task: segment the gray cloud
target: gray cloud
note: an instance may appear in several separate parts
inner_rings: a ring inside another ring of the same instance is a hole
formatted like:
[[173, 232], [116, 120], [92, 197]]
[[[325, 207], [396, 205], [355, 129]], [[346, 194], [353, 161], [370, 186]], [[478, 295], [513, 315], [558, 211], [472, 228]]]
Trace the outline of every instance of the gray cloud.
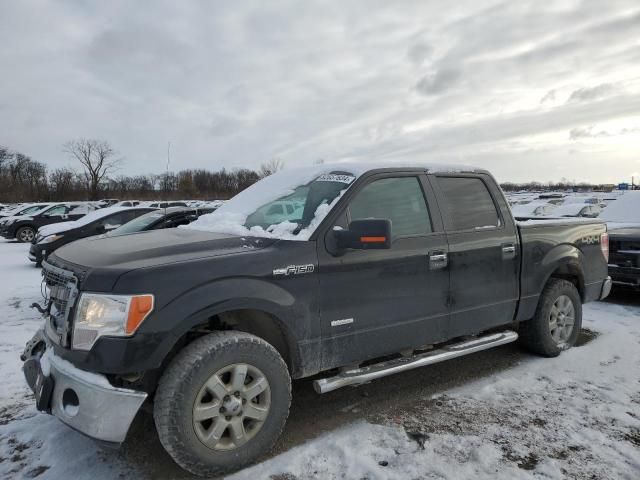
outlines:
[[597, 100], [598, 99], [606, 97], [616, 93], [618, 89], [614, 85], [607, 83], [589, 87], [581, 88], [573, 91], [570, 95], [568, 99], [569, 102], [576, 101], [576, 102]]
[[555, 101], [556, 99], [556, 93], [555, 89], [551, 89], [553, 90], [549, 90], [542, 98], [541, 97], [540, 104], [550, 103]]
[[577, 140], [587, 138], [611, 137], [623, 135], [640, 133], [640, 128], [625, 128], [612, 131], [600, 130], [596, 130], [594, 126], [590, 126], [586, 127], [578, 127], [574, 128], [569, 131], [569, 140]]
[[434, 95], [439, 94], [455, 86], [461, 75], [459, 71], [453, 68], [444, 68], [428, 74], [427, 74], [418, 81], [415, 87], [418, 92], [424, 95]]
[[422, 65], [431, 55], [433, 51], [432, 47], [422, 42], [418, 42], [410, 46], [407, 52], [407, 57], [413, 64], [418, 65]]
[[[640, 49], [636, 43], [640, 9], [633, 0], [609, 0], [604, 11], [600, 0], [546, 4], [531, 0], [517, 2], [460, 0], [454, 10], [419, 0], [402, 0], [401, 7], [381, 0], [360, 0], [338, 3], [287, 0], [222, 2], [158, 0], [151, 8], [122, 0], [90, 3], [27, 0], [0, 3], [0, 64], [5, 67], [0, 78], [0, 142], [56, 166], [70, 164], [60, 146], [76, 136], [107, 138], [126, 158], [126, 174], [161, 170], [167, 141], [171, 140], [173, 168], [257, 167], [263, 161], [279, 155], [289, 167], [311, 164], [316, 158], [368, 160], [372, 158], [473, 162], [493, 168], [499, 177], [535, 178], [543, 168], [557, 176], [600, 175], [599, 170], [582, 167], [600, 154], [611, 164], [607, 174], [637, 170], [632, 149], [601, 152], [612, 143], [597, 135], [582, 143], [567, 137], [567, 132], [593, 124], [592, 133], [634, 130], [640, 122]], [[542, 134], [561, 140], [539, 140]], [[616, 120], [615, 128], [603, 123]]]

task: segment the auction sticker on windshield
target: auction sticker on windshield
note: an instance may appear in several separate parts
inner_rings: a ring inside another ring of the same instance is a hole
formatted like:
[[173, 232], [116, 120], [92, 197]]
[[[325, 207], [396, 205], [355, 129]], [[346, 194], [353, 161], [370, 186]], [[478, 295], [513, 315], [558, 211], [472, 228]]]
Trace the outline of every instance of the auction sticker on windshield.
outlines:
[[355, 179], [355, 177], [351, 175], [337, 174], [323, 174], [316, 179], [316, 181], [331, 182], [338, 182], [348, 184], [352, 183]]

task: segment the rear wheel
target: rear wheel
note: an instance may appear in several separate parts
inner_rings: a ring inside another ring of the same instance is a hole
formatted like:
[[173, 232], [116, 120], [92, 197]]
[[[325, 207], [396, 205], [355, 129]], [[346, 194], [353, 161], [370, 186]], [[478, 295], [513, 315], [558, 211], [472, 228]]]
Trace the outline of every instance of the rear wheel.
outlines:
[[549, 357], [554, 357], [574, 345], [581, 330], [582, 318], [582, 303], [579, 293], [574, 284], [568, 281], [559, 279], [551, 279], [545, 287], [542, 293], [534, 318], [521, 324], [519, 333], [521, 343], [527, 348], [535, 353]]
[[291, 383], [286, 365], [279, 354], [270, 344], [255, 336], [240, 332], [216, 332], [196, 340], [177, 355], [161, 378], [155, 398], [154, 417], [160, 440], [166, 450], [181, 467], [196, 475], [209, 476], [220, 475], [247, 465], [272, 448], [284, 427], [289, 410], [291, 395]]
[[16, 233], [16, 238], [19, 242], [24, 243], [28, 243], [32, 242], [35, 237], [35, 229], [29, 226], [25, 226], [18, 229]]

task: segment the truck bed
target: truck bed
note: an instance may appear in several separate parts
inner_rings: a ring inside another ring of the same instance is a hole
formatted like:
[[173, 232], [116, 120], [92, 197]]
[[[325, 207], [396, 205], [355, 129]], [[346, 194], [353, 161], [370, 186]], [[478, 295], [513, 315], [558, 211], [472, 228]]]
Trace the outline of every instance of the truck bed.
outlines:
[[[578, 287], [584, 301], [599, 299], [603, 278], [607, 277], [607, 263], [600, 260], [603, 254], [601, 246], [602, 234], [607, 232], [606, 224], [598, 219], [566, 218], [546, 218], [548, 219], [520, 220], [516, 221], [521, 248], [520, 302], [516, 318], [518, 320], [527, 320], [534, 315], [540, 294], [549, 277], [553, 274], [572, 276], [577, 275], [580, 279]], [[561, 266], [560, 259], [565, 259], [569, 257], [573, 260]]]

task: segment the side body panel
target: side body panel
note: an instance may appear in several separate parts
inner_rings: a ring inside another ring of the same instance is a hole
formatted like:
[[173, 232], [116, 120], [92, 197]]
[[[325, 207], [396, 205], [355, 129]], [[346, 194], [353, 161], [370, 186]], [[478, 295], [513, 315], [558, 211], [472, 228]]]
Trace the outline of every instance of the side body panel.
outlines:
[[601, 234], [606, 231], [606, 225], [598, 221], [552, 221], [531, 223], [523, 222], [518, 224], [522, 246], [522, 274], [521, 301], [516, 320], [527, 320], [533, 317], [541, 293], [549, 278], [554, 274], [576, 276], [585, 302], [596, 300], [599, 296], [603, 281], [607, 276], [607, 265], [601, 249], [600, 240]]
[[[320, 293], [323, 369], [327, 369], [399, 352], [404, 349], [416, 348], [445, 340], [448, 318], [449, 272], [447, 268], [431, 268], [429, 257], [432, 252], [447, 253], [448, 246], [433, 194], [422, 171], [367, 175], [350, 190], [334, 213], [334, 219], [327, 223], [318, 242], [319, 274]], [[389, 250], [348, 250], [339, 255], [330, 253], [328, 246], [334, 225], [347, 226], [348, 221], [346, 208], [351, 200], [369, 183], [387, 178], [396, 178], [404, 176], [415, 177], [419, 179], [429, 207], [433, 233], [395, 238]]]
[[514, 318], [519, 298], [519, 286], [520, 264], [519, 255], [520, 247], [516, 228], [507, 203], [495, 180], [488, 174], [430, 175], [430, 179], [440, 204], [445, 204], [444, 194], [438, 186], [437, 177], [482, 179], [491, 196], [499, 218], [499, 226], [487, 228], [483, 227], [457, 231], [443, 209], [442, 213], [449, 244], [449, 265], [451, 280], [451, 309], [447, 337], [450, 338], [477, 333], [490, 328], [511, 323]]

